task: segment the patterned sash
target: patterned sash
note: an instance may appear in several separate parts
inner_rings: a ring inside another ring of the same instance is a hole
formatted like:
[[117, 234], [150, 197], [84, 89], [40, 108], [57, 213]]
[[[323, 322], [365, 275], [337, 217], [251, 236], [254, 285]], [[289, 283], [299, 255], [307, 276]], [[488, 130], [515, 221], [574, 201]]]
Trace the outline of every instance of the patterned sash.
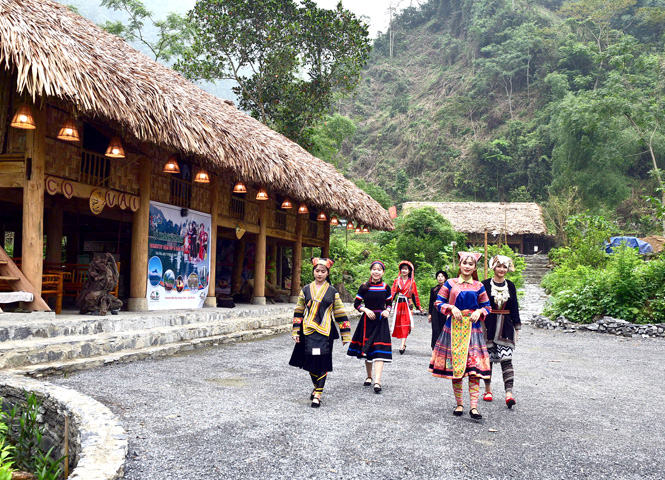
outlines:
[[462, 310], [462, 318], [459, 322], [454, 316], [451, 316], [451, 344], [453, 367], [453, 379], [463, 378], [466, 370], [468, 353], [470, 341], [472, 324], [469, 318], [473, 312], [472, 310]]
[[330, 315], [322, 314], [321, 325], [316, 321], [321, 302], [328, 290], [329, 284], [326, 282], [317, 292], [315, 282], [310, 283], [310, 292], [312, 299], [309, 303], [307, 311], [305, 312], [303, 324], [303, 334], [308, 335], [315, 331], [327, 336], [330, 334], [332, 321]]

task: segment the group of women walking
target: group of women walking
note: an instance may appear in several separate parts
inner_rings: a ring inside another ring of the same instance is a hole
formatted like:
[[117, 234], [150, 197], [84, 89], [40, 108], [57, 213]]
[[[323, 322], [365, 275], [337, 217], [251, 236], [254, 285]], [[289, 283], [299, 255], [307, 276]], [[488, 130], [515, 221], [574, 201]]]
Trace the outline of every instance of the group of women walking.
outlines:
[[[435, 274], [438, 284], [431, 290], [428, 319], [432, 326], [431, 355], [428, 369], [434, 377], [451, 379], [456, 405], [453, 414], [458, 417], [464, 414], [463, 379], [468, 376], [470, 402], [469, 415], [475, 419], [483, 418], [478, 409], [481, 378], [485, 384], [484, 401], [492, 401], [491, 379], [493, 363], [501, 363], [508, 409], [517, 403], [512, 392], [514, 375], [511, 357], [521, 328], [515, 285], [505, 278], [508, 271], [515, 271], [510, 257], [498, 255], [491, 259], [490, 266], [494, 273], [493, 277], [480, 282], [477, 275], [477, 262], [482, 254], [471, 252], [459, 252], [459, 274], [450, 280], [442, 270]], [[314, 281], [302, 288], [295, 310], [292, 334], [295, 345], [289, 364], [309, 371], [314, 388], [310, 395], [311, 407], [318, 408], [321, 404], [321, 398], [328, 372], [332, 371], [332, 351], [334, 339], [339, 338], [333, 319], [338, 323], [343, 345], [350, 344], [346, 354], [365, 361], [366, 375], [363, 385], [372, 388], [377, 395], [382, 391], [381, 380], [384, 364], [392, 361], [392, 336], [400, 340], [400, 355], [406, 352], [406, 340], [413, 326], [412, 306], [419, 312], [421, 307], [414, 276], [414, 266], [408, 261], [399, 262], [399, 275], [391, 287], [383, 281], [385, 266], [380, 260], [371, 263], [369, 280], [361, 285], [355, 298], [354, 306], [362, 315], [352, 338], [348, 317], [338, 293], [328, 282], [332, 259], [313, 258]]]

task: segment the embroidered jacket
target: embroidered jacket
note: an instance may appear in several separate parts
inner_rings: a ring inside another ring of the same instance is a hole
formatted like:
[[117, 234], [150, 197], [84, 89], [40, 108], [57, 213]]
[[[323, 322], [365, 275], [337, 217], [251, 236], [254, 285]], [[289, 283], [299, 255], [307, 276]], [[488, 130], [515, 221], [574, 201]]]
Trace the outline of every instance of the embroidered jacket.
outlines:
[[365, 307], [373, 311], [378, 312], [382, 311], [386, 309], [390, 310], [393, 296], [390, 287], [384, 282], [370, 284], [365, 283], [360, 286], [354, 302], [354, 308], [359, 311], [363, 303]]
[[343, 342], [349, 342], [351, 338], [350, 324], [343, 304], [337, 291], [327, 281], [317, 290], [315, 281], [301, 289], [299, 297], [294, 313], [292, 336], [298, 336], [301, 326], [304, 335], [309, 335], [316, 332], [326, 336], [332, 335], [336, 338], [336, 331], [332, 325], [333, 318], [338, 322]]
[[474, 310], [481, 309], [481, 320], [485, 318], [490, 312], [490, 301], [487, 293], [482, 283], [476, 280], [464, 281], [460, 277], [447, 280], [439, 291], [435, 303], [435, 307], [444, 315], [450, 315], [453, 307], [457, 307], [460, 310]]
[[407, 280], [402, 280], [401, 276], [398, 276], [395, 280], [392, 287], [391, 291], [394, 299], [395, 297], [400, 294], [404, 295], [408, 300], [414, 304], [419, 311], [421, 307], [419, 298], [415, 281], [410, 278], [405, 279]]

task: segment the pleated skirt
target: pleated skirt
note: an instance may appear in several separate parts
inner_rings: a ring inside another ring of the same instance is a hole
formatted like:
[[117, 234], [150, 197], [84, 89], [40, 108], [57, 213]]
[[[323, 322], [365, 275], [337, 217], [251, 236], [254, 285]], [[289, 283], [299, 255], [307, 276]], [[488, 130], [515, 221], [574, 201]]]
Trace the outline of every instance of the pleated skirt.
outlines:
[[[465, 371], [462, 377], [471, 376], [487, 379], [491, 378], [491, 371], [489, 357], [484, 335], [482, 330], [480, 321], [472, 324]], [[453, 374], [453, 356], [452, 341], [451, 318], [449, 315], [433, 350], [430, 362], [429, 369], [433, 376], [438, 377], [451, 379], [455, 378]]]

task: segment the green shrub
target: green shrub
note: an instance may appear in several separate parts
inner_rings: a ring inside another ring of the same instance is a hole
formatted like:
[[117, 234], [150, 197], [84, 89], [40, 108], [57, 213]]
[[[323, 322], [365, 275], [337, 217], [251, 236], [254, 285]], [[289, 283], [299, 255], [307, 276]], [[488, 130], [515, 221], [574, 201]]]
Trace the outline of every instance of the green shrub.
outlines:
[[[3, 460], [19, 469], [34, 473], [38, 480], [58, 480], [62, 472], [62, 465], [65, 458], [52, 459], [52, 448], [46, 452], [41, 448], [44, 429], [39, 424], [38, 418], [41, 401], [33, 392], [25, 392], [26, 404], [13, 406], [9, 412], [1, 411], [0, 416], [4, 428], [0, 428], [0, 440], [3, 445], [7, 444], [11, 446]], [[3, 456], [6, 450], [2, 448]], [[3, 470], [0, 466], [0, 476]]]

